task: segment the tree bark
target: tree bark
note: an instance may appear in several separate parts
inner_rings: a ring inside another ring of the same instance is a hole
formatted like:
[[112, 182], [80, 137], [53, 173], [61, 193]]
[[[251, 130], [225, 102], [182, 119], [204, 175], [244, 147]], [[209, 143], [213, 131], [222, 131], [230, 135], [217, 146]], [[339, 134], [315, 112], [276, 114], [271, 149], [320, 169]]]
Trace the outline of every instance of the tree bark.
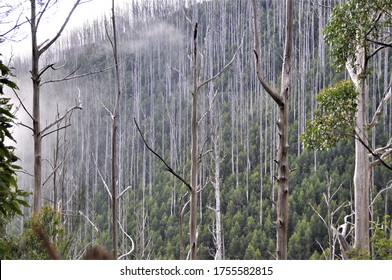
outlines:
[[41, 76], [51, 67], [47, 66], [40, 70], [39, 65], [41, 55], [45, 53], [57, 40], [60, 36], [69, 21], [71, 16], [81, 1], [82, 0], [76, 0], [71, 10], [56, 35], [48, 42], [38, 45], [37, 35], [39, 23], [42, 23], [41, 20], [48, 8], [49, 2], [37, 13], [36, 4], [36, 0], [30, 0], [31, 16], [29, 21], [30, 25], [32, 41], [31, 40], [32, 54], [32, 63], [31, 76], [33, 84], [33, 131], [34, 153], [34, 191], [33, 214], [37, 214], [40, 210], [42, 206], [42, 138], [46, 135], [42, 135], [50, 128], [63, 120], [67, 114], [69, 114], [73, 109], [80, 108], [78, 105], [72, 109], [68, 110], [64, 116], [41, 130], [40, 102]]
[[191, 188], [190, 193], [190, 259], [195, 261], [197, 253], [197, 186], [198, 164], [198, 121], [197, 117], [198, 95], [199, 88], [197, 78], [198, 80], [197, 69], [198, 58], [197, 41], [198, 25], [196, 22], [194, 29], [194, 35], [193, 64], [193, 81], [192, 104], [191, 131], [191, 180], [190, 184]]
[[118, 54], [116, 23], [115, 13], [115, 9], [114, 0], [112, 0], [112, 16], [113, 38], [112, 44], [114, 60], [115, 60], [115, 90], [116, 94], [115, 103], [112, 122], [112, 157], [111, 168], [112, 174], [111, 178], [112, 200], [112, 242], [113, 258], [116, 259], [118, 258], [118, 227], [117, 223], [118, 217], [118, 196], [117, 198], [118, 188], [119, 173], [118, 164], [118, 153], [117, 132], [118, 128], [119, 108], [119, 104], [121, 95], [120, 80], [120, 74]]
[[369, 202], [370, 180], [370, 165], [367, 148], [369, 143], [368, 138], [367, 123], [368, 125], [368, 91], [365, 72], [367, 68], [366, 48], [364, 47], [358, 46], [355, 63], [351, 66], [351, 62], [347, 62], [347, 69], [358, 93], [357, 100], [356, 125], [355, 128], [355, 157], [354, 182], [355, 217], [355, 238], [354, 249], [369, 253]]
[[36, 0], [31, 0], [31, 19], [30, 26], [31, 24], [32, 46], [32, 68], [31, 72], [33, 85], [33, 129], [34, 151], [34, 196], [33, 213], [37, 214], [40, 210], [42, 205], [42, 199], [41, 201], [42, 193], [42, 144], [40, 118], [40, 88], [39, 65], [39, 53], [37, 39], [36, 9]]
[[278, 173], [276, 179], [278, 183], [277, 216], [277, 234], [276, 247], [277, 259], [287, 259], [288, 231], [288, 207], [289, 187], [288, 182], [290, 170], [289, 171], [288, 153], [289, 149], [288, 136], [289, 102], [288, 102], [291, 83], [292, 53], [293, 37], [293, 9], [292, 0], [286, 0], [285, 44], [284, 49], [284, 55], [282, 68], [281, 91], [279, 93], [268, 84], [264, 79], [261, 73], [259, 49], [260, 48], [257, 24], [257, 9], [256, 0], [253, 0], [254, 39], [255, 43], [254, 49], [256, 73], [259, 81], [263, 87], [275, 102], [278, 106], [279, 111], [277, 124], [278, 130], [278, 142], [276, 162], [278, 166]]

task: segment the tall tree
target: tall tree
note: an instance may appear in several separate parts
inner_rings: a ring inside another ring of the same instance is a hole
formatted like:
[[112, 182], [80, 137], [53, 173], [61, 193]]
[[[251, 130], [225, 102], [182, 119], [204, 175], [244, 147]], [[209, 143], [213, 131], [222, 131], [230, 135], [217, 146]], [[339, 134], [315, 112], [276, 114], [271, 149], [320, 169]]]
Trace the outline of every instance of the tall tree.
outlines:
[[112, 117], [112, 148], [111, 171], [112, 173], [111, 178], [112, 200], [112, 240], [113, 258], [117, 260], [118, 250], [118, 227], [117, 223], [118, 217], [118, 199], [117, 195], [118, 191], [119, 169], [118, 164], [119, 161], [118, 156], [118, 131], [119, 107], [121, 95], [120, 74], [120, 70], [118, 48], [118, 43], [116, 25], [115, 6], [115, 2], [116, 1], [112, 0], [112, 19], [113, 37], [111, 41], [112, 48], [115, 65], [115, 90], [116, 94], [113, 114]]
[[289, 94], [291, 83], [292, 53], [293, 37], [293, 4], [291, 0], [286, 0], [285, 40], [283, 61], [280, 92], [271, 87], [264, 79], [261, 71], [260, 58], [260, 46], [258, 30], [257, 11], [257, 7], [256, 0], [253, 0], [254, 46], [255, 65], [257, 77], [263, 88], [275, 102], [279, 110], [279, 117], [277, 122], [278, 132], [278, 147], [276, 160], [278, 171], [276, 179], [278, 183], [277, 216], [277, 234], [276, 247], [277, 259], [287, 259], [288, 231], [288, 208], [289, 186], [288, 181], [290, 172], [288, 159], [289, 153], [288, 133], [289, 119]]
[[34, 197], [33, 212], [38, 213], [42, 206], [42, 140], [46, 133], [58, 123], [65, 119], [65, 117], [75, 109], [80, 108], [80, 104], [77, 104], [75, 107], [68, 109], [66, 113], [55, 121], [42, 129], [41, 118], [41, 93], [42, 77], [45, 72], [53, 67], [53, 65], [47, 65], [41, 68], [40, 59], [45, 52], [56, 42], [61, 35], [78, 5], [83, 1], [81, 0], [76, 0], [72, 8], [55, 36], [51, 39], [42, 43], [38, 43], [38, 30], [46, 13], [53, 3], [51, 0], [43, 1], [30, 0], [30, 5], [31, 13], [29, 21], [31, 32], [32, 61], [31, 70], [31, 77], [33, 85], [33, 110], [32, 114], [29, 114], [33, 122], [33, 128], [32, 126], [34, 145]]
[[[346, 67], [357, 92], [356, 104], [357, 108], [355, 119], [355, 160], [354, 183], [355, 217], [355, 239], [354, 248], [369, 254], [369, 212], [370, 170], [369, 150], [372, 156], [376, 156], [375, 161], [379, 162], [391, 152], [388, 148], [389, 144], [385, 147], [379, 149], [379, 156], [369, 149], [368, 130], [376, 124], [381, 114], [376, 114], [370, 124], [368, 120], [369, 110], [369, 89], [367, 79], [369, 72], [369, 60], [379, 52], [388, 47], [392, 47], [392, 37], [386, 30], [392, 21], [390, 13], [392, 9], [392, 1], [388, 0], [365, 1], [359, 0], [351, 0], [340, 4], [335, 7], [330, 21], [326, 28], [326, 40], [332, 44], [331, 53], [338, 68]], [[390, 93], [386, 92], [379, 108], [383, 107]]]

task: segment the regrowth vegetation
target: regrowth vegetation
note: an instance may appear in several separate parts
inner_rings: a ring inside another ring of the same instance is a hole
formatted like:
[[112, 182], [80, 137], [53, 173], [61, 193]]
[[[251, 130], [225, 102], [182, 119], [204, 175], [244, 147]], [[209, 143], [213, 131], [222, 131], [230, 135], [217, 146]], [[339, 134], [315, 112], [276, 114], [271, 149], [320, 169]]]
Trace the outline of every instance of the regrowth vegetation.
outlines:
[[[381, 159], [388, 164], [392, 144], [382, 147], [392, 136], [392, 107], [388, 97], [392, 59], [388, 44], [390, 36], [388, 1], [340, 1], [330, 0], [316, 1], [200, 1], [187, 7], [182, 6], [184, 1], [151, 0], [133, 2], [114, 10], [118, 51], [111, 31], [109, 14], [45, 42], [40, 41], [45, 21], [39, 21], [33, 48], [37, 51], [32, 70], [31, 57], [17, 57], [14, 64], [20, 90], [15, 90], [25, 106], [18, 105], [17, 116], [25, 126], [14, 127], [12, 114], [4, 113], [8, 152], [17, 152], [20, 159], [21, 172], [10, 171], [19, 187], [34, 192], [37, 203], [29, 202], [32, 206], [18, 209], [27, 216], [1, 222], [1, 258], [48, 259], [57, 254], [47, 253], [49, 247], [66, 259], [81, 259], [91, 246], [103, 246], [113, 259], [336, 259], [359, 258], [390, 259], [392, 184], [390, 170], [376, 163]], [[42, 15], [50, 1], [38, 1], [36, 14]], [[38, 118], [31, 113], [33, 95], [42, 99], [36, 101]], [[32, 131], [37, 141], [37, 152], [34, 157]], [[5, 100], [2, 108], [11, 111], [10, 100]], [[373, 114], [378, 117], [370, 125], [366, 118]], [[361, 183], [366, 183], [365, 192], [357, 195]], [[15, 180], [4, 190], [15, 191]], [[32, 77], [37, 94], [32, 95]], [[362, 159], [358, 159], [356, 151], [360, 147]], [[332, 59], [340, 69], [332, 67]], [[38, 164], [34, 175], [34, 159]], [[73, 0], [72, 4], [88, 2]]]
[[315, 111], [314, 119], [307, 122], [307, 126], [304, 134], [300, 136], [306, 148], [317, 148], [321, 150], [329, 149], [335, 146], [341, 140], [354, 137], [355, 119], [355, 114], [357, 110], [356, 101], [357, 93], [353, 84], [351, 81], [341, 81], [335, 85], [321, 91], [316, 97], [319, 106]]

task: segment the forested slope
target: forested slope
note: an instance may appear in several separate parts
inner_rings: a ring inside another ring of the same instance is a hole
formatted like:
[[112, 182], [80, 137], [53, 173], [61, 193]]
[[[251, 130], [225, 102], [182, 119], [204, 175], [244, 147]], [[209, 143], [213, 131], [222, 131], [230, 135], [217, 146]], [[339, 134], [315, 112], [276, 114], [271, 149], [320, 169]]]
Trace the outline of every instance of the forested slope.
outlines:
[[[198, 258], [213, 259], [215, 254], [215, 185], [218, 162], [224, 255], [224, 259], [273, 259], [275, 254], [276, 186], [274, 182], [276, 142], [276, 106], [256, 81], [253, 59], [252, 15], [250, 1], [231, 0], [203, 2], [184, 8], [170, 1], [148, 1], [154, 4], [132, 4], [118, 12], [120, 48], [122, 95], [119, 125], [120, 156], [119, 163], [120, 253], [128, 253], [134, 241], [134, 251], [126, 258], [137, 259], [184, 259], [188, 252], [189, 215], [187, 187], [169, 173], [161, 161], [148, 150], [135, 126], [136, 121], [148, 143], [183, 177], [189, 180], [192, 64], [191, 57], [194, 22], [198, 22], [200, 51], [203, 56], [205, 78], [213, 76], [229, 61], [243, 40], [234, 62], [220, 77], [204, 87], [200, 94], [200, 150], [198, 238]], [[46, 105], [43, 113], [49, 124], [58, 112], [74, 105], [77, 98], [81, 98], [83, 109], [76, 111], [62, 125], [68, 127], [45, 137], [44, 181], [45, 203], [53, 206], [55, 188], [58, 197], [56, 207], [60, 212], [65, 234], [73, 240], [60, 246], [68, 258], [78, 258], [87, 245], [97, 244], [111, 248], [111, 201], [107, 186], [110, 180], [111, 110], [115, 99], [113, 60], [109, 42], [105, 34], [105, 19], [68, 33], [45, 58], [45, 64], [56, 63], [65, 65], [62, 69], [45, 75], [42, 80], [57, 80], [77, 69], [76, 74], [99, 72], [82, 78], [44, 85], [43, 94]], [[332, 0], [314, 1], [295, 1], [294, 62], [290, 100], [290, 164], [289, 233], [288, 258], [293, 259], [330, 259], [329, 243], [333, 241], [335, 258], [341, 258], [338, 240], [329, 239], [327, 225], [322, 221], [330, 221], [335, 228], [345, 224], [352, 231], [354, 152], [354, 139], [340, 141], [335, 147], [325, 151], [305, 150], [299, 136], [305, 131], [306, 121], [312, 119], [317, 106], [315, 97], [320, 90], [349, 77], [343, 72], [336, 72], [332, 67], [322, 32], [337, 1]], [[259, 1], [262, 68], [269, 80], [278, 85], [280, 81], [284, 33], [284, 1]], [[391, 171], [383, 166], [373, 167], [371, 199], [372, 236], [387, 215], [391, 215], [391, 190], [377, 193], [391, 185]], [[371, 101], [373, 113], [388, 84], [392, 63], [391, 52], [386, 49], [377, 54], [371, 66], [372, 72], [368, 80], [374, 97]], [[385, 107], [382, 120], [376, 127], [378, 137], [371, 140], [372, 148], [384, 144], [392, 135], [392, 105], [390, 101]], [[15, 66], [23, 100], [29, 100], [29, 59], [18, 58]], [[19, 132], [18, 149], [22, 167], [29, 173], [31, 169], [30, 131]], [[32, 187], [31, 177], [21, 174], [18, 179], [21, 186], [28, 190]], [[9, 226], [9, 232], [16, 232], [24, 219]], [[380, 258], [373, 248], [373, 258]], [[22, 257], [31, 258], [27, 251]]]

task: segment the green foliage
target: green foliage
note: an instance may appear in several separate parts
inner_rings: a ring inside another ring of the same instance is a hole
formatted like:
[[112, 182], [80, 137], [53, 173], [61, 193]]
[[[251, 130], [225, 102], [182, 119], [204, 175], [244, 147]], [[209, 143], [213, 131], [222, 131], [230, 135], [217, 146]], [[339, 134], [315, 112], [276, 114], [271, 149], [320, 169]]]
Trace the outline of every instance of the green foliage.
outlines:
[[355, 55], [357, 50], [357, 46], [367, 46], [367, 38], [377, 39], [382, 32], [382, 28], [389, 24], [392, 18], [384, 17], [377, 20], [381, 10], [388, 13], [392, 10], [392, 0], [374, 0], [370, 1], [358, 0], [348, 0], [339, 4], [334, 7], [330, 22], [327, 25], [324, 31], [326, 43], [331, 44], [330, 53], [333, 60], [333, 64], [339, 69], [343, 69], [347, 61], [354, 61]]
[[328, 149], [335, 145], [342, 139], [352, 137], [354, 133], [355, 115], [357, 109], [356, 102], [357, 93], [352, 82], [348, 81], [341, 81], [333, 87], [330, 87], [321, 91], [316, 98], [319, 104], [320, 108], [315, 110], [315, 118], [307, 123], [306, 131], [301, 136], [301, 140], [303, 141], [305, 148], [318, 148], [321, 150]]
[[[11, 217], [16, 214], [22, 215], [21, 206], [29, 207], [29, 206], [22, 198], [26, 197], [30, 194], [19, 189], [18, 190], [15, 171], [20, 168], [15, 164], [18, 158], [14, 153], [15, 147], [6, 144], [6, 141], [15, 141], [11, 133], [10, 129], [12, 129], [15, 116], [11, 113], [12, 105], [8, 103], [10, 99], [1, 97], [0, 100], [0, 215], [7, 217]], [[11, 75], [10, 70], [0, 59], [0, 69], [1, 73], [0, 84], [0, 95], [3, 95], [3, 85], [7, 86], [13, 89], [17, 89], [16, 84], [8, 79], [8, 75]]]
[[392, 223], [391, 216], [385, 216], [385, 217], [381, 227], [376, 227], [375, 230], [374, 235], [371, 239], [371, 241], [374, 247], [373, 258], [379, 260], [392, 260], [392, 234], [391, 236]]
[[347, 254], [348, 259], [353, 260], [370, 260], [371, 258], [371, 257], [370, 253], [355, 249], [351, 249], [346, 252]]
[[33, 228], [40, 228], [45, 236], [49, 239], [54, 249], [64, 255], [69, 244], [69, 238], [65, 233], [64, 229], [61, 223], [60, 213], [49, 206], [45, 204], [39, 213], [28, 219], [24, 227], [24, 230], [17, 240], [7, 239], [8, 246], [14, 243], [13, 247], [9, 248], [3, 253], [5, 258], [17, 259], [40, 260], [50, 259], [46, 249], [42, 242], [42, 241]]

